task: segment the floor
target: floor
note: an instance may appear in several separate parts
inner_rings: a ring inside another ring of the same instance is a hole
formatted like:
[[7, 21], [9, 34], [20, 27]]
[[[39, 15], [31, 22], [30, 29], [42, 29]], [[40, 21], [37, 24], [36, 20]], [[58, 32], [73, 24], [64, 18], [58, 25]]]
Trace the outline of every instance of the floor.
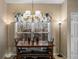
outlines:
[[65, 59], [63, 57], [59, 57], [55, 56], [55, 59]]
[[[55, 56], [55, 59], [63, 59], [65, 58], [61, 57]], [[12, 58], [4, 58], [7, 59], [14, 59]]]
[[[56, 56], [58, 55], [56, 54], [54, 54], [54, 58], [57, 59], [67, 59], [65, 58]], [[10, 58], [3, 58], [6, 59], [13, 59], [15, 58], [12, 58], [17, 54], [13, 53], [13, 57]]]

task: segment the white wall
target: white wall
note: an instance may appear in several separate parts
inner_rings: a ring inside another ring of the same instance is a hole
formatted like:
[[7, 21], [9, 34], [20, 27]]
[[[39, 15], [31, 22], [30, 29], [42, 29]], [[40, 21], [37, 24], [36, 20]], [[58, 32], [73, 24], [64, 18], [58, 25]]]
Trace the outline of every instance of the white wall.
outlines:
[[68, 30], [67, 35], [67, 39], [68, 45], [67, 43], [68, 49], [68, 54], [67, 55], [68, 59], [71, 59], [71, 13], [73, 12], [77, 12], [78, 10], [78, 0], [67, 0], [67, 26]]

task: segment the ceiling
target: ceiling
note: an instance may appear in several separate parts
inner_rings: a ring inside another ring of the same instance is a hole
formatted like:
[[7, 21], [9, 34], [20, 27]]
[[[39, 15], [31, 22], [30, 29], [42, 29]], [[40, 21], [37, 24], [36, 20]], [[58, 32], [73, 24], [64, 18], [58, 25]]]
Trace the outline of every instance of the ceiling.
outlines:
[[6, 0], [6, 3], [32, 3], [32, 1], [37, 4], [60, 4], [64, 2], [64, 0]]

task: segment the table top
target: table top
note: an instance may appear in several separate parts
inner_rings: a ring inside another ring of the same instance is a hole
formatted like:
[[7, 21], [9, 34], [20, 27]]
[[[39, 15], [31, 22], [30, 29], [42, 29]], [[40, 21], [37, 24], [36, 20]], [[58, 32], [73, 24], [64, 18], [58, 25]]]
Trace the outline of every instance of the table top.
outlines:
[[16, 46], [19, 47], [46, 47], [50, 46], [50, 47], [54, 45], [47, 43], [49, 42], [43, 41], [39, 41], [39, 43], [37, 45], [35, 41], [34, 44], [30, 43], [29, 45], [28, 42], [29, 41], [19, 41]]

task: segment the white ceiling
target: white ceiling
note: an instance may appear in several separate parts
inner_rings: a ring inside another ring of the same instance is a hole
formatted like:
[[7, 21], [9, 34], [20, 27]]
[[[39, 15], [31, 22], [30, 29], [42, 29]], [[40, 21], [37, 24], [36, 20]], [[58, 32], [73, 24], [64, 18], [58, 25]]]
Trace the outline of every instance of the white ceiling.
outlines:
[[64, 2], [64, 0], [11, 0], [6, 0], [6, 3], [32, 3], [32, 1], [35, 3], [44, 4], [60, 4]]

